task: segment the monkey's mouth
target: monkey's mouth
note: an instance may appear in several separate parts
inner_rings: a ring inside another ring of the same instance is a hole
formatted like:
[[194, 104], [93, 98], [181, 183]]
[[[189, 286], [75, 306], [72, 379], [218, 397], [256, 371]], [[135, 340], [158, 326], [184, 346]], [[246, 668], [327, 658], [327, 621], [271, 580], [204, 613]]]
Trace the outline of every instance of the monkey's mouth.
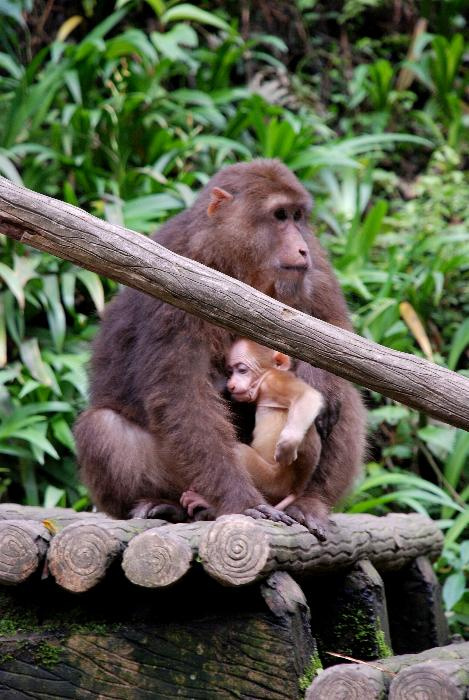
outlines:
[[290, 265], [281, 265], [280, 268], [281, 270], [290, 271], [306, 272], [309, 268], [309, 264], [307, 263], [302, 263], [304, 264]]

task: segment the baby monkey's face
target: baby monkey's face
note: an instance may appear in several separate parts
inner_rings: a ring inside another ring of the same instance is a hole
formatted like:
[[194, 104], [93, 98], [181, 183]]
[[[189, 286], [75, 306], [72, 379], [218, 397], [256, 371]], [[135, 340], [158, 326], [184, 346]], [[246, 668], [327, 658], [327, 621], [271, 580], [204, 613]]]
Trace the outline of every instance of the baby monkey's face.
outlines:
[[284, 354], [277, 352], [246, 339], [240, 339], [233, 344], [228, 354], [227, 361], [227, 369], [230, 376], [226, 386], [235, 400], [242, 402], [251, 402], [256, 401], [260, 384], [264, 375], [273, 368], [288, 370], [290, 366], [290, 359]]
[[228, 356], [227, 368], [229, 376], [227, 387], [232, 396], [235, 400], [245, 402], [254, 401], [257, 393], [255, 390], [259, 379], [262, 374], [262, 369], [254, 358], [249, 354], [248, 349], [243, 341], [239, 341], [233, 345]]

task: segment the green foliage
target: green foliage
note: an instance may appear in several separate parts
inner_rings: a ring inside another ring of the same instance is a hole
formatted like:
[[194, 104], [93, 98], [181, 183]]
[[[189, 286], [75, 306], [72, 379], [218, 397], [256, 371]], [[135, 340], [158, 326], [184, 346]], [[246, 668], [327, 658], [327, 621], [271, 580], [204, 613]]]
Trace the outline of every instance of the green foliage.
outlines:
[[[302, 56], [287, 30], [262, 35], [239, 23], [237, 7], [159, 0], [119, 0], [110, 14], [100, 14], [99, 2], [78, 2], [60, 27], [47, 25], [48, 42], [33, 41], [33, 0], [0, 3], [0, 173], [13, 181], [81, 207], [109, 221], [147, 233], [190, 203], [212, 174], [225, 164], [258, 156], [279, 158], [295, 171], [315, 197], [315, 226], [329, 252], [352, 309], [357, 332], [389, 347], [426, 357], [469, 376], [469, 232], [469, 184], [462, 167], [468, 154], [468, 116], [462, 101], [468, 84], [461, 30], [464, 22], [461, 0], [446, 1], [444, 13], [425, 3], [422, 11], [430, 25], [413, 37], [396, 27], [367, 36], [376, 16], [390, 24], [389, 4], [378, 0], [350, 0], [338, 11], [317, 0], [297, 0], [294, 27], [301, 26]], [[87, 399], [86, 365], [98, 318], [115, 285], [90, 273], [5, 239], [0, 241], [0, 496], [31, 504], [87, 506], [87, 498], [75, 474], [72, 421]], [[467, 565], [469, 435], [370, 392], [371, 463], [346, 508], [351, 512], [418, 511], [437, 519], [445, 534], [445, 550], [437, 568], [444, 582], [444, 600], [451, 620], [460, 627], [469, 624], [468, 595], [465, 582]], [[262, 8], [256, 10], [256, 27], [262, 26]]]

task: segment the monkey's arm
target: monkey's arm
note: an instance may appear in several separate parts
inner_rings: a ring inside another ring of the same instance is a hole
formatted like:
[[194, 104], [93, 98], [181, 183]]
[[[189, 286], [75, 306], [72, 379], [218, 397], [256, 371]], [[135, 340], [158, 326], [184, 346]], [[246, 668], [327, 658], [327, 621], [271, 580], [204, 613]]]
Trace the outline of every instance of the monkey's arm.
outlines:
[[290, 464], [297, 459], [298, 454], [298, 450], [305, 437], [307, 432], [312, 425], [322, 409], [324, 405], [324, 399], [320, 393], [305, 383], [295, 378], [292, 388], [292, 397], [285, 425], [281, 432], [276, 446], [275, 455], [276, 461], [283, 466]]

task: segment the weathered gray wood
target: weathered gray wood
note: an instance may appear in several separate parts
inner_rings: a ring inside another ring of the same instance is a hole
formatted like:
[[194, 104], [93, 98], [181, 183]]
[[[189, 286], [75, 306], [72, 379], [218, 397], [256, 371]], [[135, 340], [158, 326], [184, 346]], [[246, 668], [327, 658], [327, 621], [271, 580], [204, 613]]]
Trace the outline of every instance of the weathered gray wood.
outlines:
[[0, 505], [0, 520], [16, 520], [47, 521], [46, 525], [54, 533], [56, 529], [60, 529], [76, 521], [85, 522], [103, 521], [109, 517], [101, 513], [81, 512], [77, 512], [71, 508], [46, 508], [31, 506], [24, 506], [13, 503], [4, 503]]
[[77, 208], [18, 186], [0, 177], [0, 232], [40, 250], [46, 251], [154, 296], [197, 315], [212, 323], [226, 327], [268, 346], [273, 347], [430, 414], [456, 426], [469, 429], [469, 379], [419, 357], [389, 349], [288, 307], [229, 277], [171, 252], [144, 236], [98, 219]]
[[448, 623], [443, 611], [440, 586], [430, 561], [424, 557], [418, 557], [412, 562], [398, 571], [385, 573], [384, 579], [393, 647], [395, 654], [415, 653], [434, 647], [447, 644], [449, 639]]
[[196, 570], [174, 587], [157, 591], [141, 589], [138, 595], [129, 595], [130, 587], [124, 578], [82, 595], [79, 600], [71, 594], [51, 588], [48, 581], [26, 593], [20, 588], [11, 588], [5, 593], [0, 589], [0, 615], [3, 633], [0, 637], [0, 697], [9, 700], [36, 698], [43, 700], [109, 698], [115, 700], [173, 700], [178, 697], [197, 700], [228, 700], [234, 697], [261, 700], [290, 700], [298, 698], [299, 681], [315, 652], [308, 622], [308, 609], [300, 590], [286, 573], [275, 573], [263, 585], [236, 589], [224, 589]]
[[90, 522], [75, 522], [67, 526], [56, 535], [51, 543], [48, 554], [48, 564], [50, 572], [61, 587], [71, 592], [83, 592], [90, 589], [103, 579], [109, 567], [122, 552], [127, 542], [140, 533], [148, 529], [167, 524], [163, 520], [113, 520], [109, 518], [104, 518], [100, 521]]
[[453, 661], [434, 659], [415, 665], [401, 671], [392, 681], [389, 692], [389, 700], [465, 700], [469, 687], [469, 661]]
[[[466, 668], [469, 661], [469, 642], [428, 649], [420, 654], [407, 654], [373, 661], [368, 665], [355, 663], [338, 665], [330, 667], [314, 680], [306, 694], [306, 700], [341, 700], [345, 697], [360, 700], [377, 700], [386, 697], [391, 684], [396, 682], [402, 672], [409, 667], [423, 666], [424, 662], [431, 660], [436, 663], [444, 662], [455, 663], [459, 667]], [[443, 697], [438, 694], [415, 696], [415, 700], [439, 700]], [[400, 696], [410, 700], [413, 696]]]
[[173, 524], [143, 532], [132, 539], [124, 553], [122, 567], [128, 579], [138, 585], [151, 588], [165, 587], [174, 583], [187, 573], [196, 554], [201, 528], [199, 523], [189, 523], [187, 524]]
[[241, 515], [224, 516], [200, 530], [199, 557], [205, 570], [214, 578], [225, 585], [239, 586], [258, 580], [272, 570], [283, 569], [298, 573], [335, 571], [349, 566], [360, 559], [368, 558], [379, 570], [398, 569], [416, 557], [424, 554], [435, 559], [442, 550], [442, 534], [432, 521], [418, 514], [407, 515], [391, 514], [383, 518], [369, 515], [358, 515], [350, 516], [338, 514], [333, 516], [326, 543], [321, 543], [301, 526], [286, 527], [267, 521], [256, 521]]
[[11, 585], [23, 582], [42, 564], [50, 538], [50, 533], [44, 525], [34, 522], [11, 520], [7, 521], [0, 521], [0, 584]]

